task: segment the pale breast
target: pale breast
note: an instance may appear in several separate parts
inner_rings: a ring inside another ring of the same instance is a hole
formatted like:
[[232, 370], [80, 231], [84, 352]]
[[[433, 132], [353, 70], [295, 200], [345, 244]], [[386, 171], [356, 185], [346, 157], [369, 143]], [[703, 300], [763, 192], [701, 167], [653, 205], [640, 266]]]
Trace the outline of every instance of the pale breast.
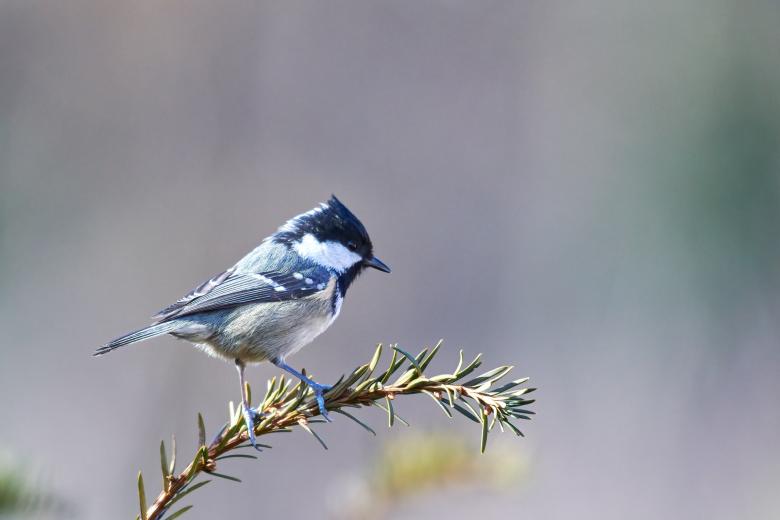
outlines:
[[257, 362], [286, 356], [296, 352], [312, 341], [332, 324], [335, 316], [340, 308], [340, 298], [336, 300], [335, 314], [333, 300], [336, 288], [336, 277], [331, 277], [326, 287], [311, 297], [280, 302], [251, 304], [232, 311], [224, 325], [208, 342], [212, 348], [222, 352], [225, 356], [242, 359], [247, 362]]

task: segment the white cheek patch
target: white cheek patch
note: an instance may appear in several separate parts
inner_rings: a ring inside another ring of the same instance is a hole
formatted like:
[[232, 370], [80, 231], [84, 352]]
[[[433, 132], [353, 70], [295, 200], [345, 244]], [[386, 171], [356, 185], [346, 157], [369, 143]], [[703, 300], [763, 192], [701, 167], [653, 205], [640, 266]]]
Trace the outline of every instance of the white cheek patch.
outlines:
[[345, 271], [357, 263], [362, 261], [361, 255], [356, 254], [337, 242], [330, 241], [320, 242], [311, 234], [305, 234], [300, 242], [294, 243], [294, 249], [299, 255], [312, 261], [324, 267], [341, 272]]

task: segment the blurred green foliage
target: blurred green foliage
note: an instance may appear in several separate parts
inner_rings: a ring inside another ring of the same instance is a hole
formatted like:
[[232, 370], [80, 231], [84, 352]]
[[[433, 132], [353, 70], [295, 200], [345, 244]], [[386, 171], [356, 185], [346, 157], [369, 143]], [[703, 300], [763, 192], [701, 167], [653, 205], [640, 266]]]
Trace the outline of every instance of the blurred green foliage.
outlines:
[[386, 497], [401, 497], [424, 492], [432, 487], [463, 482], [479, 482], [492, 486], [503, 486], [513, 482], [524, 472], [527, 463], [518, 450], [511, 449], [506, 445], [497, 445], [493, 450], [481, 455], [474, 450], [472, 445], [462, 437], [444, 433], [420, 433], [395, 440], [386, 444], [375, 462], [372, 478], [374, 493]]
[[477, 453], [470, 442], [462, 436], [440, 432], [408, 433], [403, 437], [385, 443], [381, 451], [373, 460], [368, 469], [351, 483], [345, 482], [338, 488], [345, 493], [337, 493], [339, 499], [333, 503], [332, 516], [340, 518], [383, 518], [402, 501], [429, 494], [433, 491], [455, 486], [490, 489], [491, 494], [514, 488], [530, 470], [530, 463], [524, 450], [505, 442], [498, 442], [484, 454]]
[[45, 490], [39, 479], [31, 477], [28, 471], [19, 465], [11, 462], [7, 457], [0, 457], [0, 518], [7, 519], [38, 517], [55, 514], [59, 517], [70, 517], [69, 508], [64, 501]]

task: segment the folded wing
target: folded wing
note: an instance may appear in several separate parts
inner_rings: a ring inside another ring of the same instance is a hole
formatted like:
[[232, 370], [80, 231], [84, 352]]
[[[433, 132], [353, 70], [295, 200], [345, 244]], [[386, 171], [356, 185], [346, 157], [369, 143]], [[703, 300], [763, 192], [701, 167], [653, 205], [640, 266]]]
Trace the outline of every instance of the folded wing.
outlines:
[[313, 267], [299, 272], [288, 273], [276, 272], [254, 273], [235, 273], [229, 270], [216, 276], [199, 286], [175, 303], [156, 314], [154, 318], [161, 322], [201, 312], [223, 309], [250, 303], [281, 301], [306, 297], [323, 290], [329, 281], [330, 274], [325, 268]]

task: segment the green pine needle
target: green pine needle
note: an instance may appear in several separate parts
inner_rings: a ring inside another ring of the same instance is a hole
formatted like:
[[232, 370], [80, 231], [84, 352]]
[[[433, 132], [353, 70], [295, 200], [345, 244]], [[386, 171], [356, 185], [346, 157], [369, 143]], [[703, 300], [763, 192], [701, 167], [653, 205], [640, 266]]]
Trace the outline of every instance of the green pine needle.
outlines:
[[[386, 411], [388, 424], [391, 428], [397, 420], [409, 426], [395, 411], [393, 401], [401, 395], [426, 394], [450, 418], [453, 410], [480, 425], [480, 451], [485, 451], [489, 434], [497, 424], [502, 432], [505, 426], [519, 436], [524, 435], [511, 419], [529, 419], [533, 412], [527, 407], [535, 401], [526, 397], [534, 388], [522, 387], [528, 378], [518, 379], [497, 385], [511, 370], [511, 366], [500, 366], [463, 382], [465, 377], [474, 372], [482, 363], [480, 354], [464, 367], [463, 350], [459, 354], [459, 361], [454, 371], [429, 377], [424, 373], [440, 350], [443, 341], [439, 341], [432, 349], [425, 348], [416, 357], [391, 344], [391, 359], [387, 368], [375, 373], [381, 359], [382, 345], [378, 345], [368, 363], [341, 377], [325, 395], [327, 408], [352, 420], [368, 432], [376, 436], [376, 430], [345, 409], [375, 406]], [[138, 474], [138, 494], [142, 520], [171, 520], [185, 514], [193, 506], [187, 506], [164, 517], [173, 504], [211, 481], [192, 483], [201, 473], [236, 482], [241, 480], [216, 471], [218, 464], [227, 459], [258, 459], [257, 455], [232, 453], [237, 449], [248, 447], [248, 434], [240, 414], [240, 408], [230, 403], [228, 423], [219, 431], [212, 443], [207, 445], [205, 423], [202, 414], [198, 413], [197, 430], [199, 448], [187, 466], [179, 474], [175, 473], [176, 452], [175, 439], [171, 442], [172, 452], [169, 461], [164, 443], [160, 443], [160, 464], [164, 487], [150, 507], [147, 503], [142, 474]], [[319, 408], [311, 388], [283, 376], [269, 380], [260, 410], [264, 418], [253, 426], [257, 437], [276, 433], [290, 432], [298, 427], [310, 434], [327, 450], [325, 442], [309, 425], [321, 422]], [[395, 382], [389, 383], [391, 377], [403, 368]], [[271, 448], [266, 444], [257, 444], [264, 448]]]

